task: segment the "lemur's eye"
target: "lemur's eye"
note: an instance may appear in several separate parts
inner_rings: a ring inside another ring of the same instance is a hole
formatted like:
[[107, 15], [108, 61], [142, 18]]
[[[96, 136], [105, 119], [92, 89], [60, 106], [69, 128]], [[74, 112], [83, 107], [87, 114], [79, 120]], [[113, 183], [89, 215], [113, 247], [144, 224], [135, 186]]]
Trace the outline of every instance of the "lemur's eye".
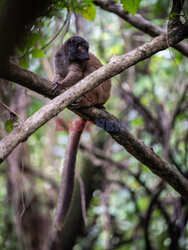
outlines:
[[84, 50], [83, 49], [83, 47], [79, 46], [77, 49], [80, 51]]

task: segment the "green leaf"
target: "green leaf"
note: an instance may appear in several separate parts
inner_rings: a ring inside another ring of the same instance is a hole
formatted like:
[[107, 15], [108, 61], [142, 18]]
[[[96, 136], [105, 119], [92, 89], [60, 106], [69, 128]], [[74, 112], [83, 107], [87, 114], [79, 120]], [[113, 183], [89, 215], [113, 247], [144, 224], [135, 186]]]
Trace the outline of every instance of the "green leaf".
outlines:
[[123, 3], [123, 8], [127, 11], [134, 15], [136, 14], [140, 4], [141, 0], [121, 0], [122, 5]]
[[29, 51], [32, 47], [35, 47], [38, 42], [39, 40], [40, 42], [41, 37], [40, 33], [33, 33], [26, 38], [26, 40], [27, 38], [26, 43], [27, 41], [25, 49], [26, 50], [25, 52]]
[[169, 15], [169, 18], [173, 18], [181, 15], [178, 13], [174, 13], [176, 12], [172, 13]]
[[5, 128], [8, 133], [10, 133], [13, 129], [14, 125], [14, 121], [12, 120], [8, 120], [5, 124]]
[[96, 9], [94, 5], [93, 4], [89, 4], [84, 6], [83, 7], [80, 11], [82, 13], [83, 17], [89, 20], [89, 21], [93, 21], [95, 19], [96, 13]]
[[12, 88], [13, 89], [14, 89], [16, 85], [17, 84], [13, 82], [11, 86]]
[[30, 55], [26, 54], [24, 55], [23, 55], [19, 61], [19, 65], [24, 68], [27, 69], [29, 68], [29, 56]]
[[45, 55], [43, 51], [44, 50], [36, 49], [32, 49], [31, 52], [32, 56], [36, 58], [43, 58]]

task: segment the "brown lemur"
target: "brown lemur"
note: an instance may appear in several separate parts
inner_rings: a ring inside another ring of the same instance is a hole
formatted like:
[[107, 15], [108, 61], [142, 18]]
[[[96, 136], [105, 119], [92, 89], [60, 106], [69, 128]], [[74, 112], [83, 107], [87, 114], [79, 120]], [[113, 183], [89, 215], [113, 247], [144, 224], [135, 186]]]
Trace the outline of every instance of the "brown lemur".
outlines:
[[[89, 52], [89, 44], [86, 40], [81, 37], [77, 36], [73, 36], [68, 39], [55, 54], [54, 59], [54, 69], [55, 73], [53, 81], [54, 87], [53, 91], [55, 95], [58, 95], [61, 89], [65, 89], [69, 88], [85, 77], [99, 68], [103, 66], [99, 59], [96, 56]], [[75, 168], [76, 156], [82, 131], [72, 131], [69, 133], [68, 144], [66, 150], [65, 158], [65, 162], [62, 175], [62, 180], [59, 195], [58, 203], [54, 219], [54, 225], [57, 230], [61, 230], [64, 224], [70, 207], [73, 194], [74, 184]], [[70, 106], [76, 108], [81, 108], [95, 106], [102, 107], [106, 102], [110, 96], [111, 84], [111, 80], [106, 80], [101, 84], [82, 96], [75, 102]], [[83, 121], [83, 126], [85, 124]]]

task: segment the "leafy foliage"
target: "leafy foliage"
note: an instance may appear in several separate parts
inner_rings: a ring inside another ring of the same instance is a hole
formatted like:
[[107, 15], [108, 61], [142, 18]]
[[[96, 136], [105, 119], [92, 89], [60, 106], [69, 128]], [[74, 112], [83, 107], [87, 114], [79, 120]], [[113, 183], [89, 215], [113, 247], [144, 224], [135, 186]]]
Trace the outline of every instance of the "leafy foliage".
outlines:
[[8, 133], [9, 133], [13, 130], [14, 126], [14, 120], [8, 120], [5, 124], [5, 128]]
[[141, 0], [121, 0], [122, 5], [123, 3], [123, 8], [127, 11], [134, 15], [135, 15], [138, 10]]
[[96, 14], [96, 10], [95, 6], [92, 1], [82, 1], [78, 8], [75, 9], [76, 11], [81, 13], [83, 16], [85, 18], [91, 21], [94, 21]]

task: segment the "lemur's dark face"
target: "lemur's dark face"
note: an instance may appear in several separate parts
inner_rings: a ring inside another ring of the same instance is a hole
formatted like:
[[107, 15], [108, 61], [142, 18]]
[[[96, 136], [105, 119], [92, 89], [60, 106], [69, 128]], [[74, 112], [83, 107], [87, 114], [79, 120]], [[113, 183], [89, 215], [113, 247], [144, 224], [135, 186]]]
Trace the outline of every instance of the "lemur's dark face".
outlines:
[[70, 60], [74, 60], [79, 61], [89, 60], [90, 58], [88, 51], [89, 49], [89, 43], [84, 39], [78, 36], [73, 36], [66, 41], [66, 46], [65, 44], [67, 54]]

